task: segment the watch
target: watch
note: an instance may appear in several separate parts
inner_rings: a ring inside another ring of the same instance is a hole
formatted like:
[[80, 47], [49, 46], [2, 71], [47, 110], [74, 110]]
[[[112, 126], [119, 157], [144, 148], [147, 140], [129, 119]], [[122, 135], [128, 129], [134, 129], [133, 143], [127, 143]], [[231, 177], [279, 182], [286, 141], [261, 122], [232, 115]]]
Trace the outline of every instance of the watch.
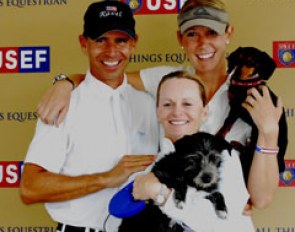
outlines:
[[165, 203], [167, 199], [166, 200], [166, 195], [168, 190], [167, 186], [165, 184], [161, 184], [160, 192], [157, 195], [154, 200], [155, 204], [159, 206], [165, 205], [163, 204]]
[[60, 74], [56, 76], [55, 76], [53, 80], [53, 85], [57, 82], [63, 80], [65, 80], [71, 83], [72, 85], [73, 90], [75, 88], [75, 84], [69, 77], [64, 74]]

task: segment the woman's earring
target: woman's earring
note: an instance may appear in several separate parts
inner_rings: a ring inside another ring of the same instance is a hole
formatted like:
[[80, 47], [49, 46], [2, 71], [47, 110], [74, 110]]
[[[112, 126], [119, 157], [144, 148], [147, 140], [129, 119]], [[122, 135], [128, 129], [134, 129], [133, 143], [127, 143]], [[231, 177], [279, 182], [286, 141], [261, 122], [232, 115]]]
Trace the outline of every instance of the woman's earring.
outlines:
[[184, 48], [185, 47], [181, 46], [181, 50], [184, 50]]
[[229, 45], [230, 43], [229, 39], [228, 41], [227, 39], [226, 44]]

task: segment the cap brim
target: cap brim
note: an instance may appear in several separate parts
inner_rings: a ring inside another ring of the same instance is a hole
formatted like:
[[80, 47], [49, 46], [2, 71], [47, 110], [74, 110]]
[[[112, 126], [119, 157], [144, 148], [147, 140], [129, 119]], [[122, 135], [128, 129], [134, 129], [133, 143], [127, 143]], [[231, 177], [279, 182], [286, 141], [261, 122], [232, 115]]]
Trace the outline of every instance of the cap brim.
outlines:
[[89, 36], [90, 38], [95, 40], [96, 39], [100, 37], [106, 33], [113, 31], [117, 31], [125, 33], [127, 35], [133, 39], [136, 39], [136, 35], [135, 32], [127, 29], [115, 28], [111, 28], [113, 29], [108, 29], [102, 30], [98, 32], [94, 35]]
[[219, 22], [215, 20], [207, 19], [193, 19], [186, 22], [180, 26], [180, 30], [181, 34], [183, 33], [190, 28], [196, 26], [204, 26], [209, 28], [215, 31], [219, 34], [221, 35], [225, 33], [225, 31], [227, 24]]

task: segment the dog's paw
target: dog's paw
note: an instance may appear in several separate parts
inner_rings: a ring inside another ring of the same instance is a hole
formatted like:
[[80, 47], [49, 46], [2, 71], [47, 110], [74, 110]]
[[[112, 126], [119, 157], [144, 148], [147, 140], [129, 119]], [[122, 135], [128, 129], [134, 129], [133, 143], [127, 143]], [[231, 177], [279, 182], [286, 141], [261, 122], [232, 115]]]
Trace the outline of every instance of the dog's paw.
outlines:
[[226, 219], [227, 217], [227, 212], [224, 210], [216, 210], [216, 213], [218, 217], [222, 219]]
[[184, 202], [179, 200], [175, 200], [175, 204], [178, 209], [183, 209], [184, 207]]

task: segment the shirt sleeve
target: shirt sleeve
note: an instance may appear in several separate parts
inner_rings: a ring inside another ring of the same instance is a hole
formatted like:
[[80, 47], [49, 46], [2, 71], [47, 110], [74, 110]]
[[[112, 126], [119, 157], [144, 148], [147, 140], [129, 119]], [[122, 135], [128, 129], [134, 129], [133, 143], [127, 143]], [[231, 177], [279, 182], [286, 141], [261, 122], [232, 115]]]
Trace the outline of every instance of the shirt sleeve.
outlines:
[[54, 126], [45, 124], [40, 120], [38, 120], [34, 137], [30, 145], [25, 159], [25, 163], [33, 163], [42, 167], [51, 172], [59, 173], [63, 164], [64, 164], [66, 157], [66, 149], [67, 151], [66, 144], [67, 144], [63, 126], [61, 125], [58, 129]]

